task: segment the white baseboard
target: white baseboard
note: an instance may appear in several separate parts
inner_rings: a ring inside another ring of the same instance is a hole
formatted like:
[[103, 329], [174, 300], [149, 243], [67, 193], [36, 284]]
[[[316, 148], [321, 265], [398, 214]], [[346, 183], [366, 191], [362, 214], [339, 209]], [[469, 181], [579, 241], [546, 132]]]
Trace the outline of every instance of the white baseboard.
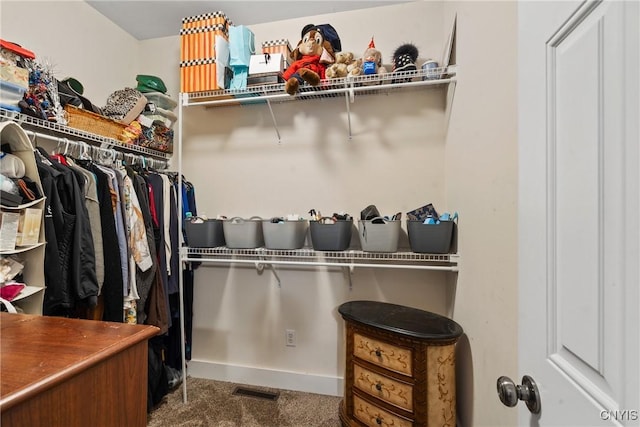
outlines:
[[316, 375], [294, 372], [274, 370], [224, 364], [214, 362], [198, 360], [190, 360], [187, 366], [187, 374], [192, 377], [210, 379], [229, 382], [282, 389], [337, 396], [343, 396], [343, 378]]

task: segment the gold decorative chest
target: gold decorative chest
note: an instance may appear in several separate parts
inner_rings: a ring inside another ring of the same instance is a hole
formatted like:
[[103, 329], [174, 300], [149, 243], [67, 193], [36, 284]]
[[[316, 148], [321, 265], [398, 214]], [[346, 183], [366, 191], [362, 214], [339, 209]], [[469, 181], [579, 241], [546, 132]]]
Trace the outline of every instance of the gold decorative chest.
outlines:
[[455, 321], [433, 313], [404, 306], [374, 301], [351, 301], [341, 305], [338, 310], [345, 321], [346, 353], [345, 387], [343, 400], [340, 406], [340, 419], [343, 426], [359, 427], [456, 427], [455, 352], [455, 344], [464, 330]]

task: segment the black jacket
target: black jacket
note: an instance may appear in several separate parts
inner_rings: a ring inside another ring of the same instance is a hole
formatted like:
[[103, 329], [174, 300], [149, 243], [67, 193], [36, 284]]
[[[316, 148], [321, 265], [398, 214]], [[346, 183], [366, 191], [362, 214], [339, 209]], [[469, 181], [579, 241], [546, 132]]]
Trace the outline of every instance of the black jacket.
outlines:
[[[36, 152], [36, 162], [45, 198], [44, 231], [47, 244], [46, 245], [44, 261], [45, 293], [43, 308], [43, 315], [68, 315], [72, 305], [72, 300], [69, 290], [68, 282], [63, 274], [62, 264], [68, 263], [68, 259], [64, 258], [58, 248], [58, 236], [62, 237], [65, 226], [65, 222], [55, 180], [59, 177], [59, 172], [49, 165]], [[72, 233], [66, 233], [68, 237]]]
[[[61, 283], [47, 283], [47, 288], [52, 285], [58, 291], [46, 305], [51, 304], [52, 308], [59, 304], [64, 308], [74, 308], [81, 304], [90, 307], [97, 306], [98, 285], [95, 270], [95, 253], [87, 209], [84, 203], [84, 198], [74, 172], [69, 168], [54, 162], [49, 166], [40, 159], [39, 170], [47, 169], [56, 188], [59, 202], [55, 204], [49, 204], [55, 221], [59, 225], [53, 228], [57, 231], [55, 235], [59, 257], [58, 257], [61, 273]], [[37, 147], [43, 157], [48, 158], [48, 153], [41, 147]]]
[[94, 165], [88, 169], [95, 174], [97, 179], [97, 189], [102, 227], [102, 236], [104, 256], [105, 274], [102, 290], [102, 294], [104, 303], [104, 309], [103, 320], [108, 321], [123, 322], [123, 278], [121, 273], [122, 269], [119, 245], [116, 231], [114, 214], [109, 186], [109, 177], [102, 171]]

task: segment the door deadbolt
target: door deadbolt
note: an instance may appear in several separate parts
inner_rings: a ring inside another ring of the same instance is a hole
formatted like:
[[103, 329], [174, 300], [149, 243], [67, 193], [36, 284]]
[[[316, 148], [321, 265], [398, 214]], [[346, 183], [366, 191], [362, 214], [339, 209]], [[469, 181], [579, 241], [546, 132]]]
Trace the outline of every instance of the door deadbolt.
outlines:
[[497, 390], [500, 400], [505, 406], [512, 407], [516, 406], [519, 400], [524, 401], [529, 411], [535, 414], [539, 414], [541, 410], [541, 404], [539, 392], [535, 382], [530, 376], [526, 375], [522, 379], [522, 385], [516, 385], [509, 377], [501, 376], [497, 381]]

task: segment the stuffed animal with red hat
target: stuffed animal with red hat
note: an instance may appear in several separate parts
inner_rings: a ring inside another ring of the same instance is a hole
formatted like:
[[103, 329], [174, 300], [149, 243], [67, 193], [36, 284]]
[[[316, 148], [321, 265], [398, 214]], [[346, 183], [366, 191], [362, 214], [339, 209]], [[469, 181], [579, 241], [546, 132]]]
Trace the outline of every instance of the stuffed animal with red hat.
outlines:
[[285, 91], [290, 95], [295, 95], [298, 91], [301, 84], [307, 83], [312, 86], [318, 86], [321, 80], [325, 78], [325, 73], [327, 66], [335, 62], [335, 54], [341, 50], [341, 44], [340, 39], [335, 29], [329, 24], [318, 25], [308, 24], [303, 29], [301, 33], [301, 39], [290, 56], [293, 61], [291, 65], [285, 70], [282, 76], [285, 81]]
[[[374, 38], [372, 37], [367, 49], [364, 52], [362, 58], [359, 58], [357, 62], [357, 69], [351, 75], [379, 75], [387, 73], [387, 69], [383, 66], [381, 53], [375, 46]], [[371, 82], [362, 82], [362, 84], [377, 84], [381, 83], [381, 80], [375, 79]]]
[[362, 58], [363, 62], [362, 66], [363, 70], [362, 74], [367, 75], [383, 74], [387, 72], [386, 68], [382, 65], [382, 54], [375, 46], [374, 38], [372, 37], [367, 49], [365, 51]]

